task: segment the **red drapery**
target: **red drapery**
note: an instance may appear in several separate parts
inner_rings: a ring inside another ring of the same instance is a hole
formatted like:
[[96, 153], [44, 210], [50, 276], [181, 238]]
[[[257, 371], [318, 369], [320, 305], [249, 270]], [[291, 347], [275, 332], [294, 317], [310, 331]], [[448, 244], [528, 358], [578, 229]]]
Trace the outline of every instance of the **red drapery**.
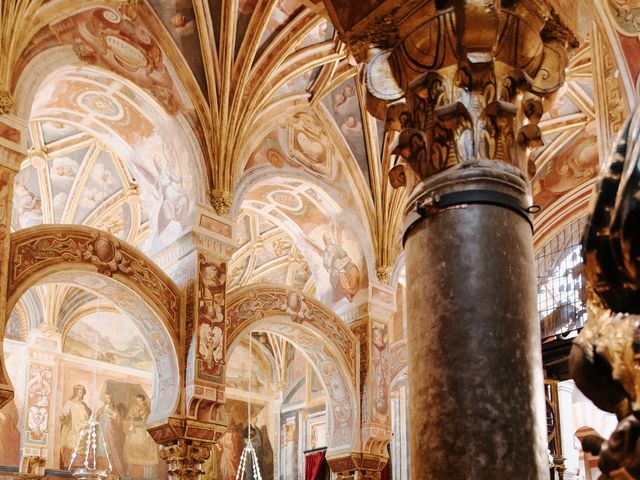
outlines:
[[307, 454], [305, 457], [305, 480], [316, 480], [317, 476], [321, 470], [322, 466], [325, 456], [325, 451], [321, 450], [316, 452]]
[[380, 480], [389, 480], [390, 478], [390, 464], [388, 461], [381, 473], [381, 475]]

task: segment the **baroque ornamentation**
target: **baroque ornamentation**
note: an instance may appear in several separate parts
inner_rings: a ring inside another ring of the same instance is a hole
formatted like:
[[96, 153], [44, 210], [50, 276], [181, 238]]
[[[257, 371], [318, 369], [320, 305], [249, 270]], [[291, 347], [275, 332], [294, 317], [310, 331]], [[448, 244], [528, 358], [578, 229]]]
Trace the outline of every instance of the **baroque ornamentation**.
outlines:
[[212, 206], [217, 214], [221, 216], [225, 216], [230, 214], [233, 200], [233, 195], [227, 191], [217, 190], [213, 190], [210, 194], [210, 201]]
[[605, 478], [640, 478], [640, 422], [637, 418], [640, 414], [640, 303], [638, 295], [640, 291], [640, 241], [637, 228], [637, 218], [640, 211], [640, 157], [637, 152], [637, 143], [640, 138], [640, 109], [636, 111], [623, 127], [602, 169], [596, 190], [596, 195], [583, 243], [585, 272], [591, 292], [589, 304], [589, 319], [574, 343], [570, 359], [571, 374], [577, 385], [599, 408], [616, 414], [620, 422], [608, 440], [596, 436], [587, 436], [583, 441], [583, 448], [599, 457], [599, 467]]
[[[428, 19], [410, 29], [412, 19], [405, 20], [400, 29], [410, 32], [393, 47], [372, 43], [371, 47], [387, 48], [371, 58], [367, 68], [367, 82], [372, 105], [389, 102], [386, 112], [386, 130], [400, 132], [398, 144], [393, 153], [402, 158], [389, 172], [392, 187], [406, 186], [409, 193], [426, 178], [457, 164], [469, 164], [481, 159], [508, 163], [533, 176], [536, 167], [527, 161], [524, 149], [542, 145], [539, 123], [542, 113], [542, 99], [557, 90], [564, 82], [568, 57], [565, 49], [577, 46], [577, 41], [555, 12], [547, 7], [523, 2], [485, 2], [486, 7], [478, 8], [475, 1], [455, 0], [439, 7], [437, 3], [426, 2], [417, 18]], [[375, 106], [372, 112], [380, 117], [383, 110]], [[425, 38], [433, 40], [428, 49], [424, 44]], [[520, 46], [515, 52], [512, 45]], [[351, 37], [345, 33], [347, 43]]]
[[202, 379], [222, 384], [224, 376], [225, 354], [225, 306], [226, 284], [226, 264], [208, 259], [202, 253], [198, 253], [198, 283], [197, 346], [197, 376]]
[[376, 271], [376, 275], [379, 281], [384, 284], [389, 285], [391, 281], [392, 271], [393, 271], [392, 267], [391, 267], [387, 265], [385, 265], [377, 267]]
[[134, 248], [103, 232], [87, 227], [54, 227], [43, 225], [22, 230], [11, 235], [11, 242], [8, 291], [10, 297], [33, 275], [39, 275], [45, 267], [64, 269], [65, 265], [78, 264], [91, 265], [98, 273], [110, 277], [121, 275], [134, 284], [158, 306], [175, 327], [180, 311], [180, 294], [177, 288], [169, 278], [148, 259]]
[[172, 480], [198, 480], [204, 472], [201, 465], [209, 458], [211, 451], [208, 445], [181, 439], [174, 444], [165, 445], [160, 448], [160, 457], [168, 463], [168, 477]]
[[347, 329], [338, 318], [321, 304], [292, 289], [257, 284], [259, 285], [251, 285], [233, 293], [228, 300], [227, 313], [227, 346], [231, 344], [240, 331], [249, 323], [273, 315], [284, 315], [290, 317], [294, 323], [309, 323], [323, 332], [335, 341], [352, 373], [355, 373], [356, 353], [355, 341], [351, 337]]
[[9, 113], [12, 109], [14, 105], [13, 99], [9, 92], [5, 90], [0, 90], [0, 115], [5, 115]]

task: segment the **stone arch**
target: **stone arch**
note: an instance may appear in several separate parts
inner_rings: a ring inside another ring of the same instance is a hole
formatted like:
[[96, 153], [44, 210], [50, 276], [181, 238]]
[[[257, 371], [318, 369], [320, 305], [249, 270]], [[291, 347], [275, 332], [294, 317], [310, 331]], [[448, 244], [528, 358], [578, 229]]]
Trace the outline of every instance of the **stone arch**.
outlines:
[[312, 365], [326, 390], [328, 399], [329, 437], [331, 441], [326, 455], [332, 456], [347, 452], [358, 451], [360, 446], [359, 383], [358, 340], [336, 315], [319, 302], [294, 289], [263, 283], [241, 288], [230, 294], [227, 300], [227, 332], [226, 345], [227, 357], [243, 336], [254, 330], [269, 332], [279, 335], [301, 350]]
[[[65, 283], [87, 289], [99, 297], [107, 298], [114, 302], [122, 312], [130, 317], [145, 339], [153, 360], [153, 398], [150, 422], [163, 420], [173, 413], [178, 403], [181, 381], [180, 366], [179, 319], [183, 304], [182, 295], [172, 280], [149, 259], [135, 249], [107, 233], [86, 226], [39, 225], [12, 233], [10, 241], [10, 260], [7, 288], [7, 317], [21, 296], [32, 286], [47, 283]], [[14, 396], [3, 362], [1, 372], [0, 384], [6, 392], [2, 397], [4, 402]], [[6, 317], [0, 324], [0, 338], [4, 338], [4, 332], [7, 321]], [[2, 354], [0, 342], [0, 360]]]

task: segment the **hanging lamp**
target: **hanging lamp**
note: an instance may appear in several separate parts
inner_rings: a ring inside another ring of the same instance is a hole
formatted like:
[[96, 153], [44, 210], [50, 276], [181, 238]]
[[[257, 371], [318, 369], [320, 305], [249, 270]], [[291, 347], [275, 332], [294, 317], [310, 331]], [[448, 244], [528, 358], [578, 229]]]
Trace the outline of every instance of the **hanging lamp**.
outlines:
[[251, 407], [252, 385], [252, 346], [253, 330], [249, 334], [249, 360], [248, 393], [248, 424], [246, 444], [243, 450], [236, 476], [236, 480], [244, 480], [246, 468], [247, 459], [251, 457], [251, 461], [253, 472], [253, 480], [262, 480], [260, 470], [256, 453], [251, 440]]
[[[104, 435], [100, 435], [100, 425], [95, 416], [97, 382], [96, 373], [96, 366], [94, 362], [93, 369], [93, 403], [90, 417], [81, 430], [76, 447], [72, 453], [69, 464], [69, 471], [71, 471], [73, 476], [79, 480], [101, 480], [109, 478], [112, 468], [111, 459], [104, 439]], [[102, 470], [97, 468], [97, 448], [100, 438], [102, 441], [102, 445], [106, 453], [108, 465], [108, 470]], [[78, 455], [84, 455], [84, 460], [82, 466], [71, 470], [71, 469]], [[94, 361], [97, 361], [98, 337], [97, 331], [94, 346]], [[100, 301], [98, 298], [98, 303], [96, 315], [100, 314]]]

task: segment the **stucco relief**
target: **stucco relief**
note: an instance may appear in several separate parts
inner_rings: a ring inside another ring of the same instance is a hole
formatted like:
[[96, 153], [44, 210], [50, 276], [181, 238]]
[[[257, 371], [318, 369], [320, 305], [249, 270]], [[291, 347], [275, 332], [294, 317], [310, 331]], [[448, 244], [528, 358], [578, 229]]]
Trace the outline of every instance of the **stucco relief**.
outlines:
[[88, 63], [110, 69], [133, 81], [147, 90], [170, 113], [175, 113], [181, 108], [174, 92], [173, 82], [164, 61], [164, 56], [160, 47], [134, 5], [124, 2], [117, 9], [107, 8], [98, 8], [82, 12], [61, 22], [50, 26], [60, 41], [71, 45], [79, 59]]
[[389, 366], [388, 331], [387, 325], [374, 322], [372, 328], [372, 339], [371, 358], [373, 373], [372, 383], [374, 421], [385, 422], [389, 415]]
[[69, 227], [62, 229], [61, 227], [39, 226], [16, 233], [12, 238], [11, 256], [12, 262], [9, 269], [9, 283], [8, 290], [9, 296], [13, 295], [21, 286], [25, 279], [47, 267], [61, 264], [80, 263], [92, 265], [98, 273], [110, 277], [114, 275], [124, 275], [131, 283], [135, 284], [150, 297], [172, 323], [175, 331], [180, 309], [180, 296], [177, 288], [166, 275], [153, 265], [152, 261], [144, 257], [133, 248], [119, 241], [110, 235], [89, 228]]
[[253, 320], [258, 320], [273, 315], [286, 315], [295, 323], [307, 323], [313, 326], [333, 340], [340, 350], [351, 374], [355, 375], [356, 367], [356, 341], [337, 317], [318, 302], [309, 298], [303, 294], [292, 289], [286, 289], [276, 286], [264, 284], [258, 284], [240, 289], [232, 294], [228, 300], [227, 317], [227, 345], [230, 345], [242, 329]]
[[51, 367], [32, 363], [29, 370], [27, 390], [28, 395], [27, 402], [27, 413], [25, 433], [26, 433], [25, 443], [41, 445], [47, 445], [49, 432], [48, 428], [50, 404], [50, 396], [52, 392], [52, 381], [53, 375]]

